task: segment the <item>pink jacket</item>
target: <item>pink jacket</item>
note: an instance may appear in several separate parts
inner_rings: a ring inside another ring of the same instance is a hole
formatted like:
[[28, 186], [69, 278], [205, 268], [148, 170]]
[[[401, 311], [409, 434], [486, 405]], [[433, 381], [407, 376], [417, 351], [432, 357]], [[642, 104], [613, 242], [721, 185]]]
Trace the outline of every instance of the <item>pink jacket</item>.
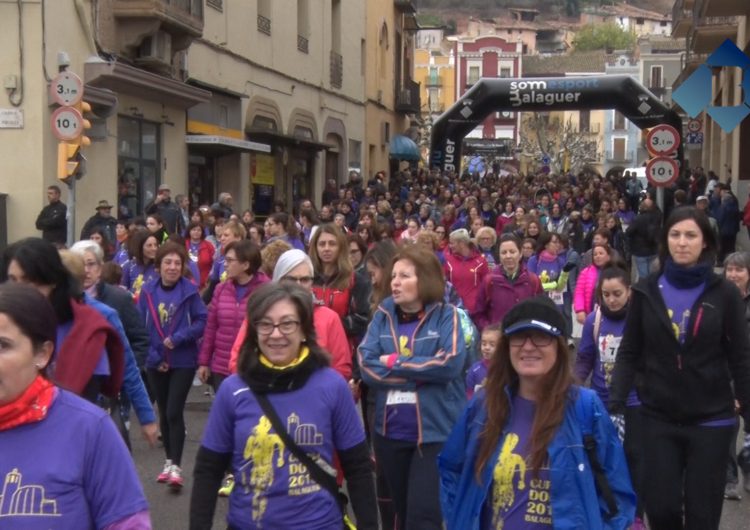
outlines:
[[241, 301], [237, 302], [234, 282], [228, 281], [217, 285], [211, 302], [208, 308], [208, 317], [198, 358], [198, 366], [208, 366], [211, 371], [223, 375], [230, 375], [229, 364], [232, 347], [245, 317], [247, 302], [250, 295], [260, 286], [269, 281], [268, 277], [261, 272], [256, 272], [250, 282], [250, 287]]
[[[339, 316], [335, 311], [323, 305], [314, 305], [313, 322], [319, 345], [331, 354], [331, 367], [339, 373], [348, 381], [352, 374], [352, 354], [350, 345]], [[232, 373], [236, 373], [239, 354], [247, 332], [247, 323], [246, 318], [242, 323], [240, 330], [231, 349], [229, 368]]]
[[582, 311], [588, 314], [593, 311], [595, 303], [595, 295], [596, 287], [599, 275], [599, 270], [595, 265], [591, 265], [583, 269], [578, 277], [574, 295], [574, 312], [578, 313]]
[[485, 257], [474, 249], [469, 257], [454, 254], [447, 249], [444, 254], [445, 258], [444, 270], [447, 280], [452, 283], [463, 302], [465, 307], [470, 314], [476, 312], [476, 306], [479, 289], [483, 279], [490, 272]]

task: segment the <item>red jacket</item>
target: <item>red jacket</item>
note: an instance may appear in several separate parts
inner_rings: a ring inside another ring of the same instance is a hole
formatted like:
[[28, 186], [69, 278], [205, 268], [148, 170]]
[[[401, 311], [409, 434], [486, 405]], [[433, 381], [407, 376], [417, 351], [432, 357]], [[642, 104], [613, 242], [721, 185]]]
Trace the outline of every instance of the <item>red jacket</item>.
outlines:
[[476, 308], [476, 303], [480, 285], [483, 279], [489, 272], [489, 268], [485, 258], [474, 248], [469, 257], [464, 257], [460, 255], [454, 254], [447, 248], [444, 254], [445, 258], [444, 268], [446, 279], [452, 283], [463, 302], [467, 310], [470, 314], [475, 312]]
[[[319, 345], [331, 354], [331, 367], [343, 376], [347, 381], [351, 378], [352, 370], [352, 355], [350, 346], [339, 316], [336, 312], [322, 305], [314, 305], [313, 321]], [[242, 323], [240, 330], [232, 347], [229, 364], [229, 369], [232, 373], [236, 373], [237, 369], [238, 356], [246, 335], [247, 322], [246, 318]]]
[[219, 284], [215, 289], [212, 300], [208, 308], [208, 317], [198, 358], [198, 366], [208, 366], [212, 372], [227, 376], [231, 373], [229, 367], [232, 347], [244, 321], [248, 298], [257, 288], [270, 280], [263, 272], [256, 272], [250, 282], [249, 289], [241, 300], [237, 301], [234, 281], [227, 281]]

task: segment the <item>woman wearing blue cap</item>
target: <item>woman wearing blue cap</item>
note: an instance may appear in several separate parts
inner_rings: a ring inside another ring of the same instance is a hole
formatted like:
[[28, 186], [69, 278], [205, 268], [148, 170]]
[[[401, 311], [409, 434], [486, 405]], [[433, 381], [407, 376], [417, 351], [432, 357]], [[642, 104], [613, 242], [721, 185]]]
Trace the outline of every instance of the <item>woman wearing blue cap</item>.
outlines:
[[570, 373], [565, 319], [549, 298], [541, 296], [522, 301], [507, 313], [502, 324], [502, 336], [490, 366], [485, 386], [469, 404], [450, 435], [439, 458], [442, 508], [448, 530], [573, 528], [600, 529], [626, 529], [634, 520], [635, 501], [623, 449], [604, 407], [593, 391], [575, 386]]

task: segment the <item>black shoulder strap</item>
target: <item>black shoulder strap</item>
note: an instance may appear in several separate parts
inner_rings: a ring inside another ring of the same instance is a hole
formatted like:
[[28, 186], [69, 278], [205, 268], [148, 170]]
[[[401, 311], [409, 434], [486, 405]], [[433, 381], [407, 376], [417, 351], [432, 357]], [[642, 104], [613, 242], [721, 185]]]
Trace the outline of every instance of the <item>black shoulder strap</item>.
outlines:
[[335, 477], [330, 474], [326, 471], [317, 463], [300, 447], [293, 440], [285, 428], [280, 418], [265, 394], [253, 393], [265, 415], [271, 423], [276, 433], [281, 439], [289, 451], [301, 462], [306, 466], [312, 478], [332, 495], [343, 511], [342, 499], [339, 494], [339, 489]]

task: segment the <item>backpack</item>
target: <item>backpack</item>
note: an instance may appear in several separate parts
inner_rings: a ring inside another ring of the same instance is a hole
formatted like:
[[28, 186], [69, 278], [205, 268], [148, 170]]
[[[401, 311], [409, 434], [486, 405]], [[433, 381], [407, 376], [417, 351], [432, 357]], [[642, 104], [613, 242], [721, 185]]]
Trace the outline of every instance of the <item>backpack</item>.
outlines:
[[618, 513], [618, 507], [613, 493], [603, 468], [598, 458], [597, 451], [597, 444], [593, 434], [594, 408], [594, 400], [597, 398], [593, 392], [580, 392], [575, 403], [576, 414], [583, 437], [583, 446], [588, 458], [594, 477], [595, 485], [598, 497], [603, 500], [607, 507], [607, 512], [603, 514], [606, 521], [612, 518]]

